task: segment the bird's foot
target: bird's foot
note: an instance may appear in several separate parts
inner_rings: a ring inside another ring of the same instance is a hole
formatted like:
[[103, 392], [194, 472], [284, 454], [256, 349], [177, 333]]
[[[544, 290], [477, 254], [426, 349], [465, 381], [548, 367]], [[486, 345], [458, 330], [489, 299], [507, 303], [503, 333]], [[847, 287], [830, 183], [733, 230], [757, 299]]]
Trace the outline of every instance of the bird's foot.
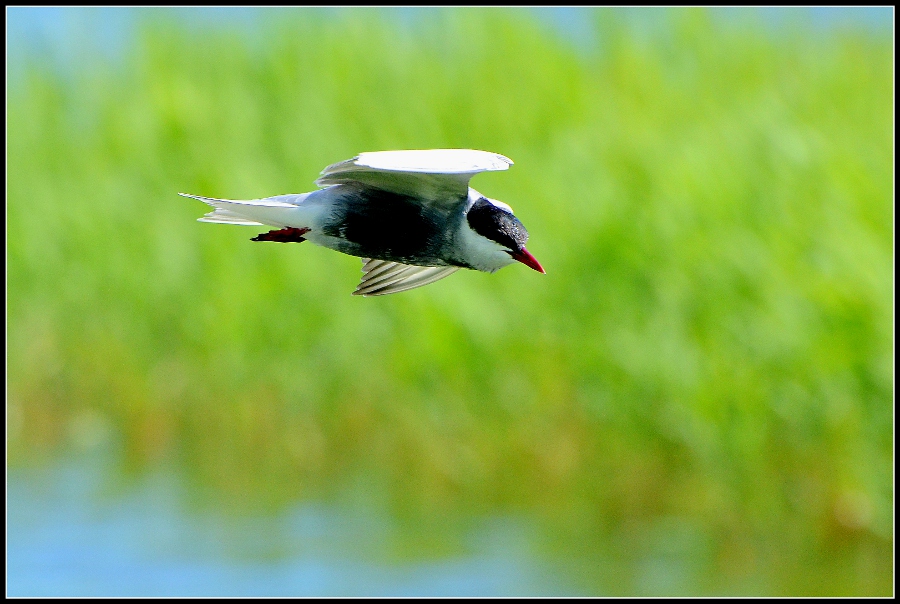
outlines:
[[306, 239], [301, 236], [311, 230], [307, 228], [286, 227], [279, 230], [272, 230], [266, 233], [262, 233], [250, 240], [255, 241], [272, 241], [285, 243], [288, 242], [302, 242]]

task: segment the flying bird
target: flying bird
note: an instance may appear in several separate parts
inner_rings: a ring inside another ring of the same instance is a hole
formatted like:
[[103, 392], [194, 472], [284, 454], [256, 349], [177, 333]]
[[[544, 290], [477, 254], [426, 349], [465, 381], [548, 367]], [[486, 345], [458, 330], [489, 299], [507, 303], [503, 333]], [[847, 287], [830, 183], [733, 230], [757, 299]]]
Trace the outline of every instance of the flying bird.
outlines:
[[308, 241], [362, 259], [364, 276], [353, 294], [367, 296], [397, 293], [433, 283], [463, 268], [492, 273], [516, 261], [544, 274], [541, 264], [524, 248], [529, 234], [507, 204], [485, 196], [468, 186], [471, 178], [479, 172], [507, 170], [513, 162], [505, 156], [483, 151], [459, 149], [371, 151], [326, 167], [316, 182], [322, 189], [307, 193], [282, 195], [254, 200], [228, 200], [178, 193], [210, 205], [215, 209], [198, 220], [204, 222], [277, 227], [254, 237], [253, 241], [298, 242]]

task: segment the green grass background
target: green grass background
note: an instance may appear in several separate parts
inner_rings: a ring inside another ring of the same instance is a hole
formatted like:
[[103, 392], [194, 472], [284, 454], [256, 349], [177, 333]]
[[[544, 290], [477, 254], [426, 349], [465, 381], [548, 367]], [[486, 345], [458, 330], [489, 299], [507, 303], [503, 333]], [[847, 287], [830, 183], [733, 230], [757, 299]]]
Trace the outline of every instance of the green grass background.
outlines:
[[[410, 28], [379, 12], [282, 13], [253, 38], [226, 27], [198, 29], [150, 12], [122, 56], [105, 63], [86, 52], [74, 74], [30, 64], [8, 90], [7, 339], [9, 464], [19, 468], [98, 450], [115, 460], [125, 477], [167, 467], [191, 487], [193, 506], [244, 514], [276, 512], [299, 501], [359, 501], [389, 513], [407, 535], [395, 555], [400, 559], [439, 557], [460, 549], [466, 527], [482, 518], [515, 514], [537, 527], [536, 551], [591, 594], [888, 595], [893, 587], [893, 442], [893, 57], [891, 36], [838, 27], [823, 34], [791, 21], [775, 31], [751, 19], [716, 21], [707, 10], [668, 10], [648, 29], [615, 11], [585, 11], [598, 48], [574, 46], [522, 10], [446, 10]], [[420, 290], [374, 299], [352, 297], [361, 262], [312, 245], [251, 244], [257, 229], [196, 223], [206, 206], [176, 196], [177, 191], [240, 199], [307, 191], [323, 166], [367, 150], [443, 147], [487, 149], [516, 160], [509, 172], [476, 176], [474, 187], [513, 206], [531, 234], [529, 248], [547, 269], [546, 277], [517, 265], [491, 275], [467, 271]]]

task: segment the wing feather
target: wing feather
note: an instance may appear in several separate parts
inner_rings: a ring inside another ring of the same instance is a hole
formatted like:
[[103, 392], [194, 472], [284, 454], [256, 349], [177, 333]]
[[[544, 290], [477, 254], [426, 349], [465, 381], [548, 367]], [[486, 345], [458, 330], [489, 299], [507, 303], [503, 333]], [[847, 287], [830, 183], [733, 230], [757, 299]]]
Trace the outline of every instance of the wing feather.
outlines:
[[436, 267], [416, 266], [386, 261], [374, 260], [363, 258], [363, 270], [365, 274], [353, 294], [366, 296], [383, 295], [405, 291], [426, 285], [444, 278], [457, 271], [460, 267]]

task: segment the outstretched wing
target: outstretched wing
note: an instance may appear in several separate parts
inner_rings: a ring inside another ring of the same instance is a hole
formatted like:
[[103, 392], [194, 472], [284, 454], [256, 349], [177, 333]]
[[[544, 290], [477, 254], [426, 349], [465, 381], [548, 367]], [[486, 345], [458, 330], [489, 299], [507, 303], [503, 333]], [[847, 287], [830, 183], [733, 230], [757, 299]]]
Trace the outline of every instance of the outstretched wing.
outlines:
[[434, 149], [430, 150], [411, 150], [368, 152], [348, 160], [331, 165], [324, 169], [315, 184], [322, 186], [359, 182], [376, 188], [433, 202], [455, 201], [468, 195], [468, 184], [471, 177], [480, 172], [506, 170], [514, 163], [504, 156], [484, 151], [461, 149]]
[[416, 266], [393, 262], [364, 258], [362, 270], [365, 274], [353, 294], [367, 296], [382, 295], [401, 292], [429, 284], [444, 278], [457, 271], [460, 267], [436, 267]]

